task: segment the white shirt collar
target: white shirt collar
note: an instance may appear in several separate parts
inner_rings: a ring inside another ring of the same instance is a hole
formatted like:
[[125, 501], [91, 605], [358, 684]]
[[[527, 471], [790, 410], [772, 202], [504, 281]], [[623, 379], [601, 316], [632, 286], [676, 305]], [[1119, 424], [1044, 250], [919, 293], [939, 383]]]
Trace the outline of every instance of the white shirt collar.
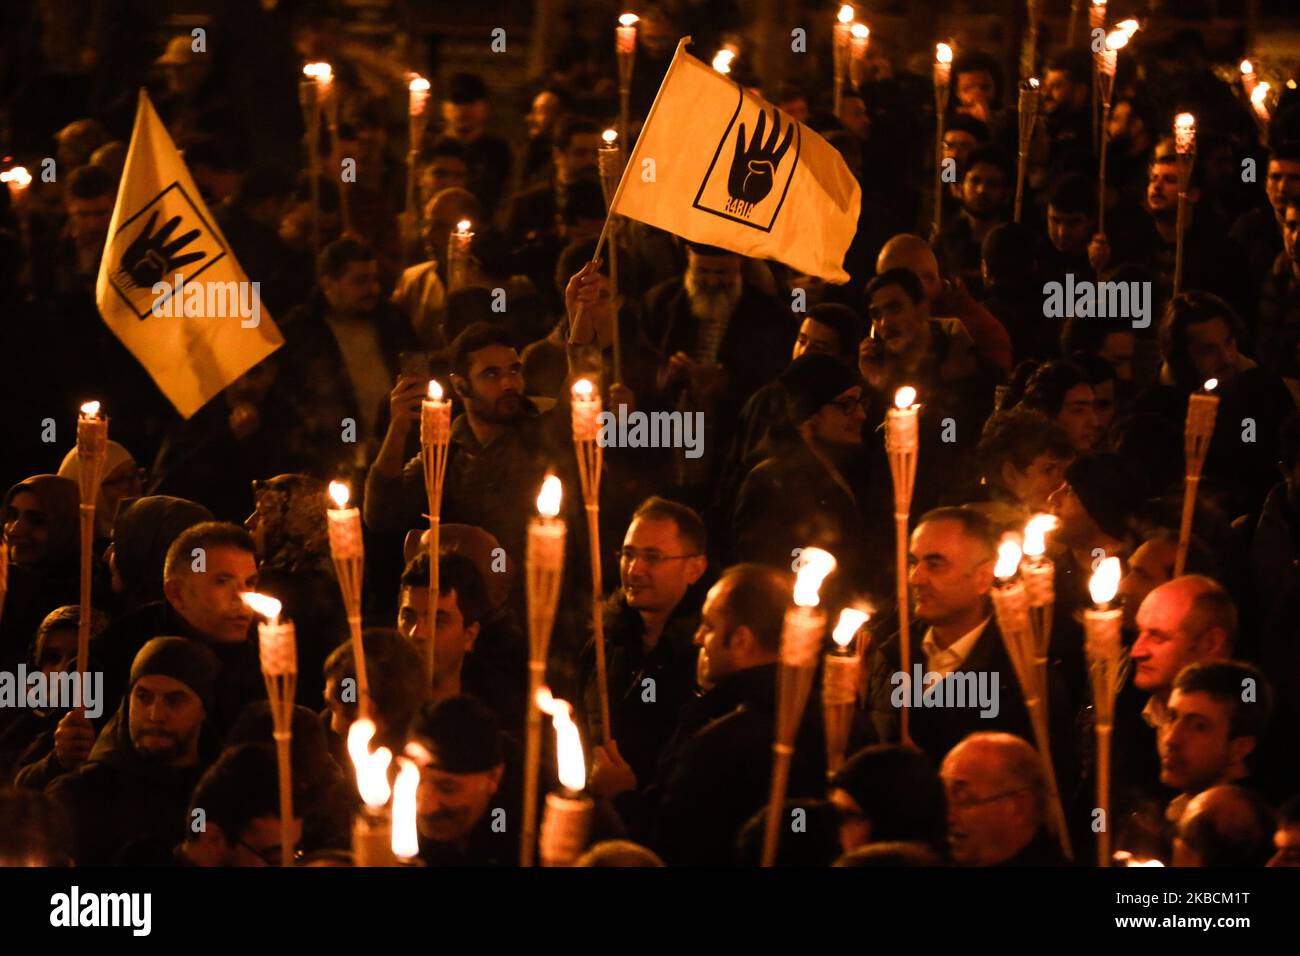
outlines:
[[969, 655], [978, 639], [991, 620], [991, 616], [981, 621], [976, 627], [969, 631], [947, 648], [941, 648], [935, 639], [933, 628], [928, 629], [922, 642], [921, 648], [926, 658], [927, 670], [940, 673], [945, 677], [959, 668]]

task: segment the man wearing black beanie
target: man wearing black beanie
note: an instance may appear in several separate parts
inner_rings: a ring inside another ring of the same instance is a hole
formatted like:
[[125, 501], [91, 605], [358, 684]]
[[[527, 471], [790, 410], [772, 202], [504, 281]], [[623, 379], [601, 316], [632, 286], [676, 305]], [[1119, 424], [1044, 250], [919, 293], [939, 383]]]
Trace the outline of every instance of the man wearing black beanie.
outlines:
[[836, 554], [843, 580], [863, 586], [865, 572], [864, 533], [858, 494], [865, 468], [861, 432], [865, 419], [861, 384], [855, 372], [833, 357], [808, 353], [795, 360], [779, 379], [785, 391], [789, 416], [798, 433], [793, 447], [758, 464], [742, 483], [732, 517], [734, 556], [737, 561], [756, 561], [784, 569], [791, 566], [795, 549], [815, 544]]
[[212, 651], [198, 641], [177, 637], [156, 637], [144, 645], [135, 657], [130, 671], [130, 690], [96, 742], [87, 764], [53, 782], [46, 792], [66, 807], [74, 822], [77, 865], [108, 865], [132, 844], [166, 841], [169, 846], [180, 842], [186, 831], [190, 795], [212, 756], [201, 753], [200, 739], [215, 695], [219, 665]]
[[474, 697], [458, 696], [435, 703], [426, 701], [412, 721], [405, 753], [420, 767], [420, 784], [417, 793], [420, 857], [431, 866], [478, 866], [513, 865], [518, 853], [519, 806], [506, 772], [511, 750], [492, 712]]

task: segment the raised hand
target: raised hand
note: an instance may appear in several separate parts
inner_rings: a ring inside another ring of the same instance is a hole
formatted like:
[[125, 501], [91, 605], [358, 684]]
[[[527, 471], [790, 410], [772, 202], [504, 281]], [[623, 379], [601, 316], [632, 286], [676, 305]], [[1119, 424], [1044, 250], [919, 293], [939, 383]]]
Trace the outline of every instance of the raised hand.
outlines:
[[123, 254], [116, 275], [125, 284], [149, 289], [165, 276], [185, 265], [204, 258], [205, 252], [195, 252], [178, 255], [181, 250], [200, 235], [200, 230], [194, 229], [171, 241], [171, 235], [180, 223], [180, 216], [175, 216], [168, 220], [158, 232], [153, 231], [160, 212], [154, 211], [137, 237], [132, 241]]
[[751, 141], [746, 145], [746, 128], [744, 123], [740, 124], [733, 160], [728, 181], [728, 191], [733, 198], [755, 204], [762, 201], [772, 191], [776, 171], [793, 140], [795, 131], [793, 122], [788, 127], [778, 147], [777, 142], [780, 135], [780, 114], [774, 107], [771, 131], [765, 143], [764, 138], [767, 125], [766, 113], [761, 112]]

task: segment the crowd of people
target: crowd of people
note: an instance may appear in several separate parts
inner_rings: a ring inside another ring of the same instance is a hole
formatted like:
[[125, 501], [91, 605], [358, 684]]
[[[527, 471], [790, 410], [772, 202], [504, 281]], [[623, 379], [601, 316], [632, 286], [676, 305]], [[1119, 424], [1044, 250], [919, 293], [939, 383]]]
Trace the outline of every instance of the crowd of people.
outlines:
[[[4, 539], [10, 561], [0, 627], [0, 672], [55, 675], [78, 670], [80, 468], [72, 425], [82, 400], [103, 401], [111, 434], [96, 512], [90, 670], [102, 680], [98, 707], [34, 706], [0, 695], [0, 861], [39, 864], [277, 865], [282, 847], [276, 760], [248, 590], [276, 596], [297, 630], [299, 673], [292, 725], [293, 837], [302, 865], [348, 865], [358, 798], [346, 741], [357, 712], [357, 666], [326, 530], [327, 483], [347, 480], [365, 518], [364, 657], [378, 743], [417, 763], [420, 858], [430, 865], [513, 865], [519, 859], [529, 652], [524, 564], [528, 525], [545, 475], [561, 477], [568, 533], [564, 580], [544, 681], [582, 727], [593, 819], [581, 866], [757, 865], [772, 769], [782, 629], [801, 549], [822, 547], [839, 563], [821, 591], [825, 608], [871, 608], [847, 761], [829, 776], [821, 700], [814, 690], [796, 736], [776, 861], [803, 866], [1037, 866], [1095, 862], [1097, 752], [1082, 616], [1099, 558], [1121, 558], [1124, 651], [1115, 708], [1108, 833], [1115, 860], [1193, 866], [1300, 866], [1300, 97], [1284, 85], [1267, 124], [1214, 72], [1202, 35], [1150, 18], [1121, 58], [1112, 109], [1099, 119], [1087, 38], [1043, 37], [1041, 117], [1031, 136], [1023, 215], [1013, 221], [1020, 125], [1006, 53], [958, 45], [939, 152], [955, 172], [934, 195], [934, 95], [916, 51], [874, 29], [861, 80], [831, 98], [829, 37], [778, 85], [735, 60], [732, 77], [831, 142], [861, 185], [861, 211], [842, 285], [618, 218], [597, 255], [606, 210], [597, 151], [618, 110], [613, 59], [574, 36], [532, 86], [526, 116], [483, 75], [448, 66], [435, 86], [426, 138], [413, 144], [417, 199], [406, 209], [406, 69], [430, 71], [393, 37], [299, 4], [248, 5], [243, 32], [162, 38], [131, 62], [121, 39], [78, 60], [76, 31], [56, 31], [50, 3], [28, 3], [39, 42], [24, 74], [0, 73], [12, 163], [58, 173], [0, 193], [0, 336], [6, 357]], [[99, 316], [94, 291], [127, 153], [136, 79], [143, 80], [217, 223], [285, 341], [190, 418], [182, 420]], [[1057, 584], [1047, 678], [1053, 781], [1046, 777], [1025, 698], [991, 606], [999, 541], [1045, 511], [1059, 522], [1047, 541]], [[697, 448], [605, 446], [600, 505], [604, 662], [610, 726], [602, 727], [586, 521], [572, 435], [569, 388], [580, 375], [597, 382], [606, 408], [693, 416], [704, 424]], [[640, 1], [630, 135], [634, 139], [681, 35], [705, 61], [736, 8]], [[432, 607], [419, 408], [433, 377], [456, 402], [442, 501], [437, 607]], [[895, 568], [893, 484], [882, 425], [899, 387], [916, 388], [921, 417], [907, 567]], [[1188, 399], [1216, 378], [1219, 412], [1197, 501], [1185, 574], [1175, 576]], [[896, 676], [907, 658], [938, 682], [977, 672], [995, 685], [997, 707], [910, 707], [910, 740], [901, 742]], [[303, 146], [293, 63], [330, 61], [341, 105], [337, 136]], [[1132, 289], [1132, 315], [1048, 308], [1045, 287], [1108, 283]], [[1196, 161], [1184, 188], [1171, 130], [1176, 112], [1197, 116]], [[475, 225], [464, 275], [449, 271], [449, 236], [465, 218]], [[894, 581], [910, 581], [910, 647], [904, 656]], [[124, 64], [112, 85], [86, 92], [87, 63]], [[1067, 859], [1049, 807], [1059, 794], [1073, 856]], [[546, 742], [541, 793], [557, 786], [553, 741]], [[1180, 198], [1186, 227], [1180, 287], [1174, 288]], [[1098, 183], [1098, 122], [1108, 129], [1105, 183]], [[341, 157], [356, 159], [355, 183], [331, 174]], [[428, 683], [421, 662], [432, 639], [436, 670]]]

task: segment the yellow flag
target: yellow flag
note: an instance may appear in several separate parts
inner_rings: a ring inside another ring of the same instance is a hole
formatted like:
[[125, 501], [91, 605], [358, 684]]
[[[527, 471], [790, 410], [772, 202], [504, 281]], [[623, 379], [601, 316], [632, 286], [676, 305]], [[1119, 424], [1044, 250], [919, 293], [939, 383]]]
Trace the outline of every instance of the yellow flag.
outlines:
[[715, 245], [748, 256], [775, 259], [803, 272], [838, 284], [850, 279], [842, 263], [857, 228], [861, 188], [836, 149], [816, 133], [684, 51], [688, 37], [679, 44], [614, 197], [612, 211], [700, 243]]
[[259, 283], [250, 283], [206, 206], [177, 149], [145, 92], [141, 89], [134, 128], [96, 283], [96, 302], [103, 320], [145, 369], [185, 419], [283, 343], [278, 327], [261, 305]]

